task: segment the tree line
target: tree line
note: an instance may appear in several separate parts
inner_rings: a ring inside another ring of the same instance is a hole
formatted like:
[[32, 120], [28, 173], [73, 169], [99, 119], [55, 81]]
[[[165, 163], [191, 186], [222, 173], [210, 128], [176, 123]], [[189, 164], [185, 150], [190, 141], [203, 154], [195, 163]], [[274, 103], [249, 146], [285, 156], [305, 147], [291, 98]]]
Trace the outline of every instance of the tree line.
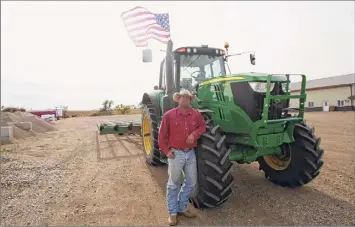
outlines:
[[102, 104], [102, 109], [101, 107], [100, 112], [109, 112], [114, 111], [120, 114], [126, 114], [130, 112], [131, 108], [131, 106], [127, 105], [119, 104], [114, 107], [113, 108], [114, 102], [115, 101], [109, 100], [105, 100]]

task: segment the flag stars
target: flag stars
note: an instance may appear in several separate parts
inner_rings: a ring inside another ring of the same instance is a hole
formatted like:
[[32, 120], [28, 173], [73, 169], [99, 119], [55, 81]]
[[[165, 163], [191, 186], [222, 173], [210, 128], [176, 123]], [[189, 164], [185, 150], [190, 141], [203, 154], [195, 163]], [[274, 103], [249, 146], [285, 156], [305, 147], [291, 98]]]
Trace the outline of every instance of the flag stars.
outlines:
[[170, 31], [169, 18], [167, 13], [163, 14], [155, 14], [156, 19], [158, 24], [163, 27], [166, 31]]

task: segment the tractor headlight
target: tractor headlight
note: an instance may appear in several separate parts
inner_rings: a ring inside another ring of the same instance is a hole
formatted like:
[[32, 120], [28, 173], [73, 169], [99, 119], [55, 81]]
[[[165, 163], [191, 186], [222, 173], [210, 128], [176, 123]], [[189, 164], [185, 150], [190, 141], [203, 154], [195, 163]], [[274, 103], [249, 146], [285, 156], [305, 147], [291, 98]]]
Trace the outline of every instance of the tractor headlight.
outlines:
[[[266, 82], [249, 82], [250, 87], [255, 91], [258, 92], [262, 92], [260, 93], [266, 92], [267, 84]], [[272, 91], [275, 85], [276, 84], [272, 83], [270, 85], [270, 91]]]

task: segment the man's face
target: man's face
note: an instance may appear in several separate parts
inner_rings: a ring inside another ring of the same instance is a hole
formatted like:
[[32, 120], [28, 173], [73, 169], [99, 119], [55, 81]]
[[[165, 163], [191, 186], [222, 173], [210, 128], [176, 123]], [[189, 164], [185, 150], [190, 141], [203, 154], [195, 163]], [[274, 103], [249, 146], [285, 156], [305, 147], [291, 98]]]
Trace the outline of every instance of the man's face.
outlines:
[[189, 107], [191, 103], [191, 100], [189, 96], [181, 96], [178, 101], [180, 107]]

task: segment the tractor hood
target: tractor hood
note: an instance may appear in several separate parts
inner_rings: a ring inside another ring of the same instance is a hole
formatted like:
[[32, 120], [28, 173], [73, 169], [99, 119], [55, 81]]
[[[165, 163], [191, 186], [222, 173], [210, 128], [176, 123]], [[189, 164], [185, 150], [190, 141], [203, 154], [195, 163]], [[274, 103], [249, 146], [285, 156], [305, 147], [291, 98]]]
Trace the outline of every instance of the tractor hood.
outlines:
[[227, 75], [227, 76], [218, 77], [205, 81], [200, 84], [200, 86], [216, 83], [224, 82], [228, 81], [232, 82], [233, 81], [239, 82], [244, 81], [263, 82], [267, 82], [269, 76], [273, 76], [271, 78], [271, 82], [287, 82], [287, 79], [286, 74], [276, 74], [256, 73], [253, 72], [249, 73], [243, 73]]

